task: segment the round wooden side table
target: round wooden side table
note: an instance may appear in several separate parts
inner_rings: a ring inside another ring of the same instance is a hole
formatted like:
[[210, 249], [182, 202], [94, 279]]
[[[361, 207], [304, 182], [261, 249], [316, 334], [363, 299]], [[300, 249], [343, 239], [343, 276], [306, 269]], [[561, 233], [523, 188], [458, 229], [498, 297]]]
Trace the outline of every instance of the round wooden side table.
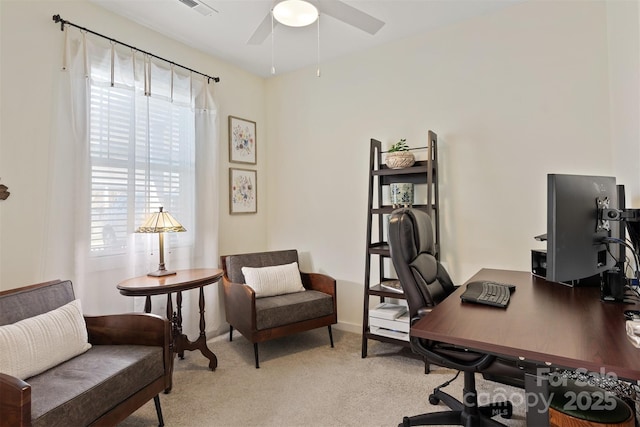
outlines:
[[[173, 350], [180, 358], [184, 359], [184, 351], [200, 350], [203, 355], [209, 359], [209, 368], [214, 371], [217, 366], [217, 357], [208, 347], [206, 342], [204, 313], [205, 309], [204, 286], [218, 282], [224, 273], [221, 269], [189, 269], [185, 270], [179, 270], [173, 275], [159, 277], [149, 276], [141, 276], [125, 280], [117, 285], [121, 294], [128, 296], [142, 296], [146, 298], [145, 305], [145, 312], [149, 313], [151, 309], [151, 296], [166, 294], [167, 298], [166, 316], [172, 323]], [[182, 333], [182, 291], [199, 288], [200, 332], [199, 337], [194, 341], [190, 341], [186, 335]], [[172, 293], [176, 293], [177, 311], [173, 311]]]

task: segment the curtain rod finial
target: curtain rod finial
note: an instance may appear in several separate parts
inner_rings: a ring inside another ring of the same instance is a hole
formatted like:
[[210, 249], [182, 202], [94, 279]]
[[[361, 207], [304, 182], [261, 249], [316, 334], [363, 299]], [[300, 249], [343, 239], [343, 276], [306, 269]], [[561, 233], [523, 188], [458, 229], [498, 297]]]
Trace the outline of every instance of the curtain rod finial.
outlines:
[[61, 31], [64, 31], [64, 27], [65, 21], [61, 18], [59, 14], [56, 14], [55, 16], [54, 14], [52, 18], [55, 23], [57, 23], [59, 22], [61, 26]]

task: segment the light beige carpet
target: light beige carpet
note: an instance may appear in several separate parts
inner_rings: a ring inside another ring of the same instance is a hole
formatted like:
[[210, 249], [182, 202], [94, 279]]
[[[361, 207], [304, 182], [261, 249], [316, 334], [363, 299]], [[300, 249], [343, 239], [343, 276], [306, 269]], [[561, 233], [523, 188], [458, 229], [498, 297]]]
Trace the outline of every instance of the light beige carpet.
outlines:
[[[218, 368], [213, 372], [207, 369], [208, 360], [197, 351], [185, 353], [185, 360], [176, 359], [172, 393], [160, 396], [166, 426], [278, 426], [319, 426], [323, 427], [344, 426], [397, 426], [404, 416], [448, 409], [444, 404], [433, 406], [428, 403], [428, 396], [434, 387], [452, 378], [455, 371], [432, 365], [431, 374], [425, 375], [423, 361], [408, 356], [410, 351], [401, 347], [370, 340], [368, 358], [361, 359], [361, 335], [333, 329], [335, 348], [330, 348], [327, 328], [316, 330], [260, 344], [260, 369], [254, 369], [253, 345], [236, 332], [233, 343], [225, 336], [209, 340], [209, 346], [218, 358]], [[482, 405], [494, 390], [514, 398], [514, 403], [523, 402], [523, 391], [476, 377]], [[122, 423], [122, 427], [157, 426], [157, 421], [152, 400]], [[511, 426], [525, 426], [523, 405], [518, 405], [511, 420], [497, 419]], [[445, 390], [456, 397], [462, 395], [462, 375]]]

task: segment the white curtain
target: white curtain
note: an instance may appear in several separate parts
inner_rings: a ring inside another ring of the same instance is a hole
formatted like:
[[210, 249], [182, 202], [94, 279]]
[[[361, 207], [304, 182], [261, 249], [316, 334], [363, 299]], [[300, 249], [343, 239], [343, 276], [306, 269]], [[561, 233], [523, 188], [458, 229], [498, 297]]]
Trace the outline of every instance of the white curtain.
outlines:
[[[43, 270], [46, 277], [72, 279], [76, 293], [86, 314], [107, 314], [143, 310], [144, 300], [120, 295], [115, 285], [128, 278], [142, 276], [158, 267], [158, 235], [134, 232], [148, 214], [163, 205], [188, 231], [165, 234], [165, 262], [170, 270], [218, 266], [218, 119], [213, 94], [213, 84], [204, 77], [144, 54], [66, 26], [63, 57], [57, 96], [57, 116], [50, 154], [48, 217]], [[205, 287], [207, 336], [218, 334], [225, 329], [221, 293], [218, 283]], [[183, 331], [195, 340], [199, 322], [198, 289], [183, 292]], [[162, 315], [166, 314], [166, 295], [152, 298], [153, 312]], [[101, 199], [109, 193], [108, 207]]]

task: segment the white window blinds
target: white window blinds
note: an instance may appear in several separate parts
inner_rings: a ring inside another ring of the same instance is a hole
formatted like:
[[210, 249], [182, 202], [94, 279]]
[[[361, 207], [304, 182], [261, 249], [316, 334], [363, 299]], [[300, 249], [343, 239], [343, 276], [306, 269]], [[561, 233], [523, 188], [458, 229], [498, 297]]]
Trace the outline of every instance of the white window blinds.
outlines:
[[187, 209], [194, 185], [195, 153], [195, 114], [188, 105], [182, 105], [167, 98], [147, 96], [134, 88], [102, 81], [99, 77], [91, 79], [89, 129], [90, 151], [90, 252], [94, 255], [117, 255], [127, 252], [127, 235], [143, 222], [148, 213], [162, 206], [188, 228], [192, 209]]

